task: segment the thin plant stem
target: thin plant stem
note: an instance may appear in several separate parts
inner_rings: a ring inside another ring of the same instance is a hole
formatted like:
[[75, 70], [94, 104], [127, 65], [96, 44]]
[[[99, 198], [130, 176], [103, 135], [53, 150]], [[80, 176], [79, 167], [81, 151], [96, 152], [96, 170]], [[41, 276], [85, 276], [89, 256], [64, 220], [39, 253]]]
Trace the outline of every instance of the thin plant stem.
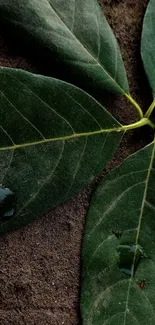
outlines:
[[145, 118], [143, 118], [137, 122], [135, 123], [123, 126], [122, 125], [122, 130], [126, 130], [125, 131], [138, 128], [144, 126], [144, 125], [148, 125], [152, 128], [153, 128], [154, 130], [155, 126], [149, 119], [144, 117]]
[[153, 111], [155, 107], [155, 99], [154, 99], [147, 111], [144, 116], [144, 117], [149, 118]]
[[143, 117], [143, 113], [141, 108], [136, 101], [132, 98], [130, 94], [125, 93], [125, 96], [128, 100], [136, 109], [139, 115], [139, 118], [142, 119]]

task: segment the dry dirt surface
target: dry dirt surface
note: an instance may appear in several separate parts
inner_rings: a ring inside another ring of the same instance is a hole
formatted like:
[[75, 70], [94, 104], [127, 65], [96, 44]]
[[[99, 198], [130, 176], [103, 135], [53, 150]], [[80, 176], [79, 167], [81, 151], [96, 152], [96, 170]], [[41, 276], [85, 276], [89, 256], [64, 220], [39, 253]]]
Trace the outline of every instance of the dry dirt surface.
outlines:
[[[0, 239], [0, 325], [81, 325], [79, 311], [80, 275], [81, 259], [80, 261], [81, 246], [86, 213], [89, 203], [91, 191], [91, 187], [88, 188], [71, 200], [50, 212], [31, 225], [8, 235]], [[131, 92], [132, 96], [141, 104], [144, 110], [147, 108], [151, 100], [150, 92], [140, 59], [140, 52], [139, 50], [142, 21], [148, 0], [100, 0], [100, 3], [109, 22], [112, 27], [120, 45], [128, 75]], [[12, 67], [22, 68], [27, 70], [41, 73], [43, 66], [36, 62], [25, 54], [21, 55], [11, 41], [3, 35], [0, 39], [0, 65]], [[151, 135], [146, 135], [147, 128], [142, 131], [130, 132], [123, 141], [120, 148], [113, 159], [108, 165], [106, 172], [117, 165], [127, 156], [147, 143], [151, 139]], [[110, 95], [102, 100], [114, 115], [119, 117], [121, 122], [128, 123], [135, 121], [136, 115], [132, 107], [128, 104], [124, 98], [117, 98]], [[94, 188], [99, 179], [93, 184]]]

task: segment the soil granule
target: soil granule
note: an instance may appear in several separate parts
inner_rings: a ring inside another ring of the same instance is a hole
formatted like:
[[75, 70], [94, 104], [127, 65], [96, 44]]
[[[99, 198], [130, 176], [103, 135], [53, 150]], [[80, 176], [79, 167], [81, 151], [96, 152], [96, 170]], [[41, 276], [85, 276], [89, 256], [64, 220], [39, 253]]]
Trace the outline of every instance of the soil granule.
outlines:
[[[1, 263], [0, 272], [0, 325], [77, 325], [81, 324], [79, 313], [80, 267], [81, 263], [80, 259], [81, 247], [85, 218], [90, 199], [91, 187], [87, 187], [84, 191], [68, 202], [56, 208], [29, 226], [19, 230], [4, 237], [0, 238], [0, 259]], [[139, 102], [145, 111], [151, 101], [151, 93], [142, 66], [140, 58], [140, 41], [142, 22], [148, 0], [100, 0], [100, 4], [104, 7], [105, 14], [118, 40], [126, 67], [132, 96]], [[9, 39], [3, 35], [0, 39], [0, 65], [25, 69], [30, 71], [42, 73], [43, 66], [38, 64], [31, 58], [24, 54], [20, 55]], [[148, 132], [147, 128], [133, 132], [129, 132], [124, 139], [119, 149], [112, 160], [107, 167], [105, 173], [117, 165], [127, 156], [143, 146], [151, 140], [151, 136]], [[103, 96], [102, 101], [116, 117], [119, 116], [119, 120], [124, 123], [130, 123], [136, 120], [137, 115], [132, 106], [122, 97], [117, 98], [111, 95]], [[93, 187], [101, 179], [99, 177]]]

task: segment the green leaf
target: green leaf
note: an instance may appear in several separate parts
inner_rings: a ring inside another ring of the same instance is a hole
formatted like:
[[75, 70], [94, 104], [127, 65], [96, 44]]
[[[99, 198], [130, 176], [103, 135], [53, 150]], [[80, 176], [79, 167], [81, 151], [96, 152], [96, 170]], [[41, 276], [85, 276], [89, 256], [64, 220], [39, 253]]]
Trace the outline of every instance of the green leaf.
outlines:
[[151, 325], [155, 324], [155, 216], [155, 206], [154, 202], [155, 194], [155, 142], [151, 144], [125, 160], [122, 165], [114, 170], [102, 181], [92, 199], [86, 222], [86, 231], [84, 240], [83, 257], [83, 283], [81, 301], [81, 308], [84, 325], [139, 325]]
[[155, 97], [155, 0], [150, 0], [150, 1], [147, 8], [144, 19], [143, 26], [141, 41], [141, 53], [142, 59], [147, 76], [151, 87], [152, 89], [154, 99]]
[[[14, 0], [0, 0], [0, 21], [11, 26], [11, 33], [14, 27], [15, 36], [21, 39], [26, 38], [31, 43], [38, 48], [42, 48], [47, 63], [47, 56], [49, 55], [52, 62], [52, 53], [58, 59], [62, 61], [68, 68], [67, 74], [77, 74], [78, 82], [90, 84], [96, 87], [100, 87], [119, 94], [124, 94], [129, 92], [127, 79], [122, 59], [118, 45], [110, 27], [107, 22], [102, 12], [97, 0], [45, 0], [22, 0], [18, 1]], [[38, 56], [43, 54], [38, 51], [37, 54]]]
[[83, 188], [87, 184], [93, 180], [96, 175], [100, 172], [111, 158], [118, 145], [121, 138], [121, 132], [109, 133], [107, 129], [121, 126], [99, 103], [85, 92], [74, 86], [58, 80], [36, 75], [19, 70], [4, 68], [0, 68], [0, 75], [0, 183], [4, 188], [8, 188], [16, 195], [16, 212], [14, 217], [5, 222], [1, 222], [0, 229], [0, 233], [2, 233], [30, 222], [51, 208], [71, 197]]

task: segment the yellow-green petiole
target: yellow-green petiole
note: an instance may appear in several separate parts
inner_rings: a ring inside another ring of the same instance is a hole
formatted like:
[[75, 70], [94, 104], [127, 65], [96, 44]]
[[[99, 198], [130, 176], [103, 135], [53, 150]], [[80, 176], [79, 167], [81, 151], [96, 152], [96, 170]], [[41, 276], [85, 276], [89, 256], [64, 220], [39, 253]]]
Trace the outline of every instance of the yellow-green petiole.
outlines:
[[153, 111], [155, 107], [155, 100], [153, 100], [153, 101], [145, 114], [144, 117], [149, 118]]
[[139, 115], [140, 121], [143, 117], [143, 113], [141, 108], [138, 104], [130, 95], [130, 94], [125, 93], [125, 96], [128, 100], [136, 109]]

